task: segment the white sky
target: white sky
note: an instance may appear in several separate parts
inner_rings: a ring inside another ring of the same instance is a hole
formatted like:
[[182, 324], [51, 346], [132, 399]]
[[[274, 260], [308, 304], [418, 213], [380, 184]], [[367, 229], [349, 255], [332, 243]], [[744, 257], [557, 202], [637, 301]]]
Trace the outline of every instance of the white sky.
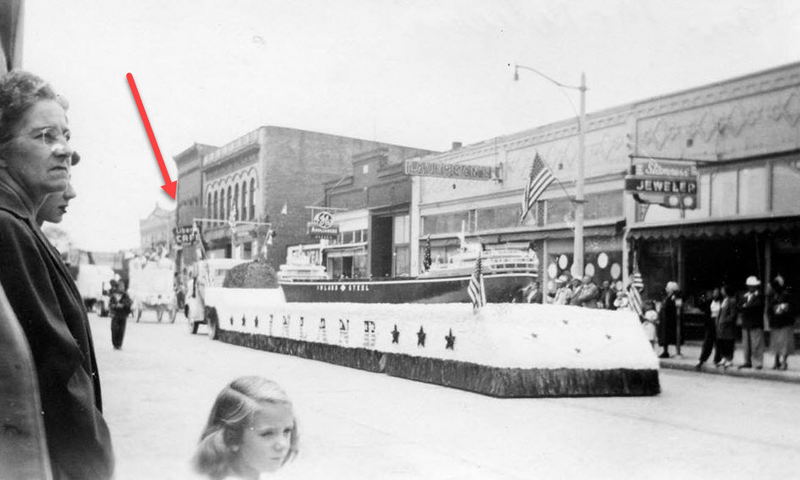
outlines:
[[[793, 62], [800, 60], [800, 1], [661, 0], [567, 1], [520, 0], [402, 1], [372, 0], [247, 1], [161, 0], [26, 0], [23, 68], [39, 74], [69, 99], [73, 145], [83, 154], [72, 176], [78, 195], [62, 225], [82, 249], [113, 250], [138, 246], [138, 220], [147, 216], [157, 202], [170, 209], [174, 203], [160, 188], [163, 182], [124, 76], [133, 73], [173, 179], [177, 172], [170, 158], [196, 142], [220, 146], [261, 125], [283, 126], [445, 151], [452, 141], [475, 142], [571, 117], [574, 109], [557, 87], [524, 70], [520, 82], [512, 82], [513, 63], [532, 66], [567, 84], [579, 84], [581, 70], [587, 74], [589, 112]], [[577, 92], [565, 91], [578, 106]]]

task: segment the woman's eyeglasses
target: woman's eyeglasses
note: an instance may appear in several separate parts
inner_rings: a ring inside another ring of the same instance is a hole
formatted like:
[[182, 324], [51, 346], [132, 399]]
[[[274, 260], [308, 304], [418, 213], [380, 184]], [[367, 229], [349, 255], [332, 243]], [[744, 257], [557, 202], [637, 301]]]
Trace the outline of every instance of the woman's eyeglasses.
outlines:
[[44, 146], [51, 147], [58, 145], [68, 145], [70, 139], [70, 135], [69, 131], [63, 131], [55, 127], [45, 127], [36, 131], [34, 138], [42, 142]]

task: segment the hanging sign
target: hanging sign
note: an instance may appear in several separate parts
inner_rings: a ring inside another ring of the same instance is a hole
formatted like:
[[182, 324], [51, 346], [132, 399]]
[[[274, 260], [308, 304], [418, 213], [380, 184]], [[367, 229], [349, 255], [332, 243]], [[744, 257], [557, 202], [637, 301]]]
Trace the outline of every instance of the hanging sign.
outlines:
[[647, 204], [657, 204], [669, 208], [693, 209], [697, 208], [697, 198], [699, 181], [696, 164], [692, 162], [657, 160], [650, 158], [632, 158], [631, 173], [625, 177], [625, 191], [632, 194], [637, 202]]
[[176, 245], [189, 245], [194, 244], [197, 240], [198, 230], [190, 225], [188, 226], [182, 226], [173, 228], [173, 232], [174, 240]]
[[321, 211], [316, 214], [313, 219], [308, 225], [308, 234], [316, 238], [333, 237], [337, 237], [339, 233], [338, 225], [334, 225], [334, 218], [332, 213], [328, 211]]

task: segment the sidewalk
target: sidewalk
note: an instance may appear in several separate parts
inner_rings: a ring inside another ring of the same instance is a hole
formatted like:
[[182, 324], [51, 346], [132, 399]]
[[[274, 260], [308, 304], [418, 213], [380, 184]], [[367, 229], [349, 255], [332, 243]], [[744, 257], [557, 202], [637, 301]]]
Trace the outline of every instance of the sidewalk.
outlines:
[[[716, 367], [713, 362], [714, 353], [705, 363], [699, 373], [725, 375], [766, 380], [800, 383], [800, 357], [790, 356], [788, 360], [788, 367], [787, 371], [773, 370], [774, 356], [772, 352], [764, 351], [764, 367], [760, 370], [753, 368], [739, 370], [737, 366], [743, 364], [743, 352], [739, 343], [737, 343], [732, 367], [726, 368]], [[699, 359], [702, 341], [690, 341], [681, 346], [681, 356], [675, 356], [675, 346], [670, 346], [669, 351], [672, 357], [668, 359], [660, 359], [660, 368], [694, 371]], [[661, 353], [661, 347], [656, 347], [656, 355]]]

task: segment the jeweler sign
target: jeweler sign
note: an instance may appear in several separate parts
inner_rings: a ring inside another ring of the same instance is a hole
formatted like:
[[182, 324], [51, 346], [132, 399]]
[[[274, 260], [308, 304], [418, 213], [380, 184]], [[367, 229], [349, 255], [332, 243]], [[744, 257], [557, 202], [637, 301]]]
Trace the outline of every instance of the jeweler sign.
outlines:
[[637, 202], [649, 204], [657, 204], [668, 208], [697, 209], [698, 179], [697, 166], [693, 163], [680, 162], [638, 158], [633, 158], [631, 169], [631, 174], [625, 177], [625, 191], [632, 194]]
[[451, 178], [457, 178], [475, 180], [493, 180], [493, 168], [490, 166], [486, 166], [455, 164], [436, 162], [425, 162], [417, 160], [406, 159], [404, 166], [404, 174], [414, 176], [429, 176]]

